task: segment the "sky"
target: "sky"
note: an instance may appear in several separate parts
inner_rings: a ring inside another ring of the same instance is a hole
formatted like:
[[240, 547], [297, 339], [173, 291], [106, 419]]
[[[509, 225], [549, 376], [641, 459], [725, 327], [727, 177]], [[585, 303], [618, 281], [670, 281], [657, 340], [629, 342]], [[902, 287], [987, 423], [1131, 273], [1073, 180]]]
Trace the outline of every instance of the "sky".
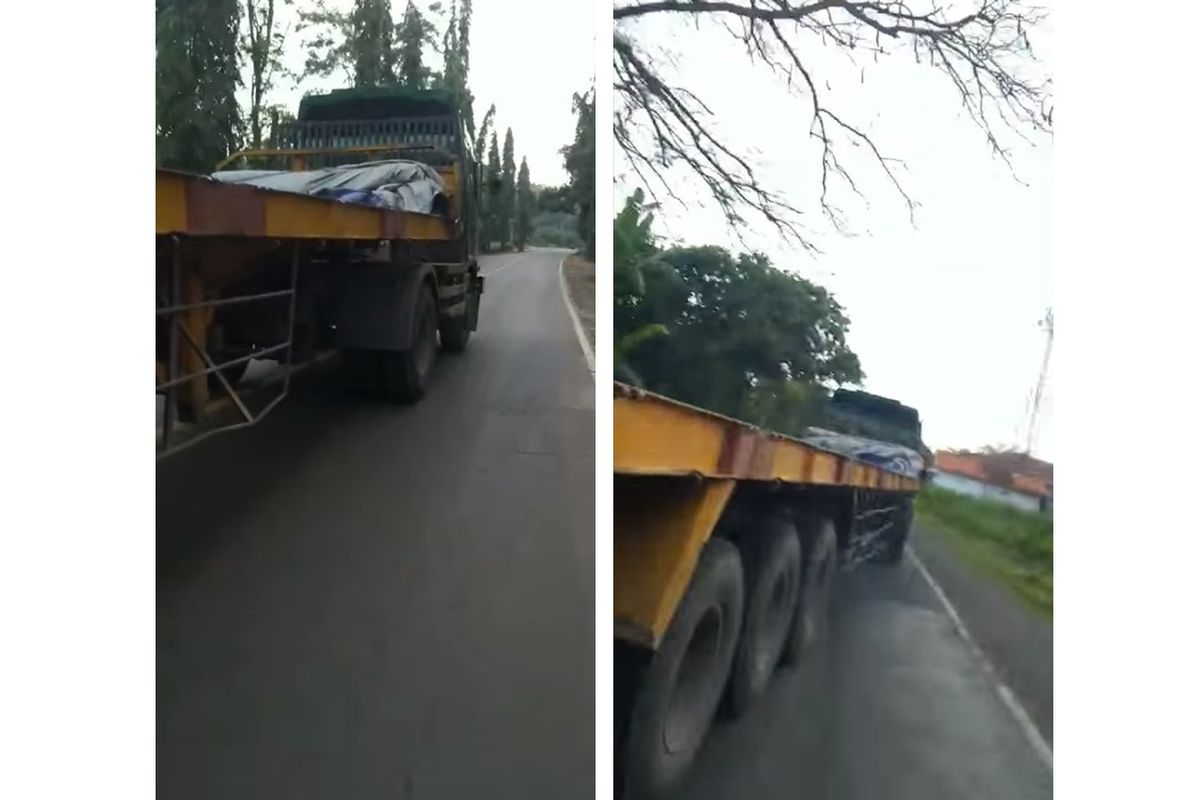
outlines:
[[[1052, 144], [1047, 136], [1032, 148], [1013, 138], [1014, 173], [991, 154], [978, 129], [967, 119], [949, 82], [927, 65], [915, 65], [911, 53], [860, 66], [816, 43], [804, 55], [821, 86], [830, 81], [823, 100], [843, 119], [867, 128], [885, 155], [904, 159], [901, 184], [919, 205], [912, 223], [903, 201], [872, 162], [848, 146], [840, 151], [870, 206], [844, 191], [835, 198], [848, 213], [852, 236], [840, 235], [821, 219], [818, 205], [820, 157], [809, 141], [810, 100], [794, 94], [764, 66], [751, 64], [738, 44], [716, 25], [640, 20], [627, 28], [637, 40], [665, 46], [671, 58], [663, 64], [664, 75], [694, 90], [713, 111], [713, 123], [725, 142], [748, 154], [768, 187], [782, 191], [816, 233], [823, 254], [811, 255], [789, 245], [767, 224], [754, 222], [742, 230], [742, 246], [715, 209], [690, 201], [685, 209], [661, 195], [655, 231], [670, 241], [762, 250], [781, 268], [793, 270], [832, 291], [852, 320], [847, 340], [862, 362], [866, 390], [899, 400], [920, 410], [927, 444], [936, 448], [974, 448], [990, 445], [1025, 446], [1029, 403], [1040, 372], [1046, 339], [1038, 324], [1052, 304]], [[1053, 355], [1032, 450], [1040, 458], [1053, 459]], [[638, 183], [618, 153], [616, 208]], [[697, 198], [704, 193], [682, 170], [669, 173], [678, 195]], [[1044, 59], [1049, 56], [1048, 35], [1038, 43]]]
[[[593, 5], [591, 0], [474, 0], [471, 36], [471, 70], [468, 83], [475, 96], [474, 113], [478, 124], [491, 103], [496, 105], [495, 127], [501, 148], [506, 127], [513, 128], [516, 162], [526, 156], [533, 184], [559, 185], [568, 181], [558, 150], [574, 138], [574, 117], [571, 105], [573, 93], [586, 91], [591, 85], [594, 68]], [[306, 79], [298, 87], [284, 80], [269, 100], [295, 110], [306, 91], [321, 91], [348, 86], [344, 77], [336, 75], [328, 79]], [[288, 35], [284, 65], [298, 73], [303, 71], [305, 52], [302, 44], [308, 32]], [[282, 25], [297, 23], [297, 8], [312, 8], [313, 0], [297, 0], [295, 5], [278, 10]], [[330, 10], [350, 10], [354, 0], [326, 0]], [[392, 0], [393, 19], [399, 23], [408, 0]], [[426, 65], [441, 70], [440, 55], [428, 51]], [[537, 28], [554, 31], [554, 36], [535, 36], [529, 20], [538, 20]], [[248, 92], [242, 91], [242, 106], [248, 106]], [[439, 31], [445, 28], [445, 17], [436, 22]], [[429, 2], [416, 3], [423, 12], [430, 6]], [[442, 3], [448, 10], [449, 0]]]

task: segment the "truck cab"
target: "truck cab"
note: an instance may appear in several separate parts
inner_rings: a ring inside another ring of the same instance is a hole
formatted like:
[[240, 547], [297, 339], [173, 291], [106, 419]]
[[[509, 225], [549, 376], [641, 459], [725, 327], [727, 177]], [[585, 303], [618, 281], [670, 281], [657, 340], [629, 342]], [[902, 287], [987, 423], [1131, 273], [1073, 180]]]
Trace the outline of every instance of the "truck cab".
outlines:
[[394, 86], [341, 89], [322, 94], [310, 94], [301, 100], [295, 120], [274, 122], [266, 149], [241, 151], [222, 163], [218, 169], [237, 167], [302, 171], [388, 159], [401, 159], [422, 162], [436, 169], [442, 179], [450, 203], [443, 212], [457, 223], [459, 234], [454, 243], [428, 255], [430, 261], [471, 261], [478, 255], [481, 167], [475, 160], [455, 96], [443, 90], [420, 90]]

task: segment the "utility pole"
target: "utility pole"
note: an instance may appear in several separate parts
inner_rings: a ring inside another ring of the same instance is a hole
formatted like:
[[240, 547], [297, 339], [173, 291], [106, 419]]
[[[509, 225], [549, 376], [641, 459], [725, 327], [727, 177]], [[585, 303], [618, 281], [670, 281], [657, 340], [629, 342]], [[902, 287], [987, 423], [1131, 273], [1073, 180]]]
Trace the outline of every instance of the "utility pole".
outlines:
[[1025, 454], [1031, 454], [1033, 441], [1036, 431], [1037, 419], [1039, 414], [1052, 348], [1054, 328], [1052, 308], [1047, 310], [1046, 314], [1043, 319], [1039, 321], [1039, 327], [1046, 332], [1046, 342], [1042, 364], [1033, 399], [1027, 433]]

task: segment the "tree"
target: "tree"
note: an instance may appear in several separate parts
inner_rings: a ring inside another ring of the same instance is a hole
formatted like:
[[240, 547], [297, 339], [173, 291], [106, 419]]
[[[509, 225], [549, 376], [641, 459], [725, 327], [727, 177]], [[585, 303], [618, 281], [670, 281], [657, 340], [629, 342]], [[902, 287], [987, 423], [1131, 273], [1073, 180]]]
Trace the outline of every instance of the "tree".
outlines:
[[408, 88], [423, 89], [428, 85], [430, 78], [430, 70], [424, 65], [423, 54], [425, 45], [431, 39], [433, 28], [417, 8], [413, 1], [408, 1], [401, 24], [397, 27], [396, 36], [398, 47], [398, 81]]
[[[486, 134], [487, 117], [477, 132], [473, 112], [473, 97], [468, 86], [470, 60], [469, 55], [470, 25], [472, 13], [471, 0], [463, 0], [460, 6], [457, 0], [452, 0], [450, 19], [443, 37], [443, 47], [444, 67], [441, 79], [442, 86], [458, 99], [460, 110], [468, 137], [477, 143], [476, 160], [481, 160]], [[494, 113], [494, 106], [488, 116]]]
[[614, 374], [624, 381], [641, 385], [643, 380], [629, 363], [633, 354], [648, 341], [669, 334], [666, 326], [660, 322], [642, 320], [641, 326], [631, 326], [627, 321], [633, 316], [634, 310], [645, 298], [645, 272], [663, 267], [652, 231], [653, 213], [644, 204], [644, 192], [638, 188], [625, 202], [623, 209], [615, 218], [613, 232], [613, 279], [615, 307], [623, 309], [625, 325], [618, 324], [618, 335], [614, 342]]
[[507, 128], [505, 137], [502, 160], [501, 185], [499, 200], [498, 231], [502, 250], [507, 250], [512, 242], [515, 219], [516, 185], [514, 146], [512, 128]]
[[[248, 116], [251, 147], [258, 148], [262, 147], [264, 118], [268, 110], [264, 99], [274, 86], [274, 78], [277, 73], [286, 73], [281, 60], [288, 29], [278, 30], [276, 15], [276, 0], [245, 0], [246, 35], [241, 47], [250, 65], [250, 105]], [[281, 5], [290, 6], [293, 0], [279, 0]]]
[[281, 132], [284, 127], [296, 121], [295, 114], [289, 109], [281, 105], [274, 105], [267, 109], [271, 126], [268, 135], [268, 144], [272, 147], [282, 147]]
[[573, 110], [576, 115], [576, 129], [573, 141], [561, 150], [564, 160], [564, 167], [570, 177], [569, 184], [571, 196], [576, 209], [580, 236], [585, 243], [585, 256], [590, 259], [595, 258], [595, 226], [594, 209], [595, 187], [594, 171], [595, 161], [594, 90], [590, 90], [581, 95], [575, 94], [572, 100]]
[[300, 13], [303, 28], [315, 31], [305, 44], [308, 50], [304, 76], [328, 77], [340, 69], [353, 87], [379, 86], [397, 82], [397, 55], [394, 45], [395, 24], [392, 17], [390, 0], [356, 0], [350, 12], [330, 11], [323, 0], [316, 0], [313, 10]]
[[500, 241], [500, 221], [499, 214], [501, 179], [501, 167], [499, 149], [494, 131], [491, 136], [487, 162], [485, 170], [485, 185], [483, 194], [484, 206], [484, 250], [491, 250], [493, 243]]
[[212, 0], [203, 4], [183, 0], [158, 0], [156, 7], [156, 161], [161, 165], [198, 172], [208, 172], [222, 159], [241, 148], [242, 130], [240, 113], [235, 94], [241, 83], [238, 67], [238, 35], [240, 8], [238, 0]]
[[933, 67], [952, 89], [994, 154], [1009, 163], [1009, 153], [999, 139], [1003, 129], [1023, 137], [1051, 131], [1051, 81], [1031, 76], [1037, 63], [1027, 34], [1044, 16], [1037, 10], [1025, 10], [1019, 0], [970, 0], [970, 9], [952, 10], [937, 5], [917, 12], [907, 0], [652, 0], [618, 3], [614, 10], [615, 140], [636, 173], [646, 185], [663, 187], [678, 202], [663, 171], [678, 163], [700, 179], [731, 225], [738, 225], [746, 208], [769, 221], [787, 237], [811, 249], [812, 241], [799, 227], [800, 210], [780, 193], [762, 181], [747, 158], [721, 139], [712, 127], [710, 110], [692, 88], [668, 84], [658, 67], [666, 55], [635, 38], [639, 21], [674, 16], [696, 22], [704, 18], [718, 22], [748, 57], [786, 80], [790, 89], [802, 95], [812, 115], [808, 134], [820, 145], [819, 206], [837, 230], [843, 229], [846, 220], [831, 198], [832, 183], [861, 195], [846, 155], [849, 147], [865, 150], [913, 212], [914, 204], [897, 177], [897, 159], [886, 156], [862, 124], [839, 113], [828, 103], [828, 83], [817, 71], [810, 54], [815, 47], [833, 48], [853, 59], [885, 60], [908, 54]]
[[[858, 358], [845, 342], [849, 321], [839, 303], [822, 288], [792, 273], [775, 268], [765, 255], [753, 253], [734, 255], [720, 247], [689, 247], [658, 250], [649, 229], [653, 218], [644, 212], [637, 193], [614, 223], [614, 354], [625, 359], [618, 367], [622, 373], [632, 372], [652, 390], [732, 416], [753, 416], [780, 424], [814, 418], [829, 384], [859, 384], [863, 377]], [[793, 382], [809, 388], [801, 392], [787, 385]]]
[[477, 163], [483, 163], [488, 137], [491, 132], [491, 126], [493, 122], [496, 110], [493, 103], [486, 113], [472, 144], [472, 148], [474, 159]]
[[516, 206], [514, 230], [514, 242], [518, 250], [524, 251], [533, 232], [533, 224], [534, 198], [527, 161], [523, 156], [518, 173], [516, 192]]

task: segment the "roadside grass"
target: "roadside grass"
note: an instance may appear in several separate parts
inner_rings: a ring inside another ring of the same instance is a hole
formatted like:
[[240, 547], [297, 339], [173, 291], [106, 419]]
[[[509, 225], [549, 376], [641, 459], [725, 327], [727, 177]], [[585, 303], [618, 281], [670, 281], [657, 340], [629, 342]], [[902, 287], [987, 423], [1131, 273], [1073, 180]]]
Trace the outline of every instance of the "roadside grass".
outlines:
[[1036, 610], [1048, 616], [1053, 617], [1053, 521], [1051, 515], [1027, 512], [998, 503], [959, 495], [941, 488], [928, 486], [917, 496], [915, 507], [920, 527], [944, 540], [975, 568], [991, 575], [1008, 587]]

